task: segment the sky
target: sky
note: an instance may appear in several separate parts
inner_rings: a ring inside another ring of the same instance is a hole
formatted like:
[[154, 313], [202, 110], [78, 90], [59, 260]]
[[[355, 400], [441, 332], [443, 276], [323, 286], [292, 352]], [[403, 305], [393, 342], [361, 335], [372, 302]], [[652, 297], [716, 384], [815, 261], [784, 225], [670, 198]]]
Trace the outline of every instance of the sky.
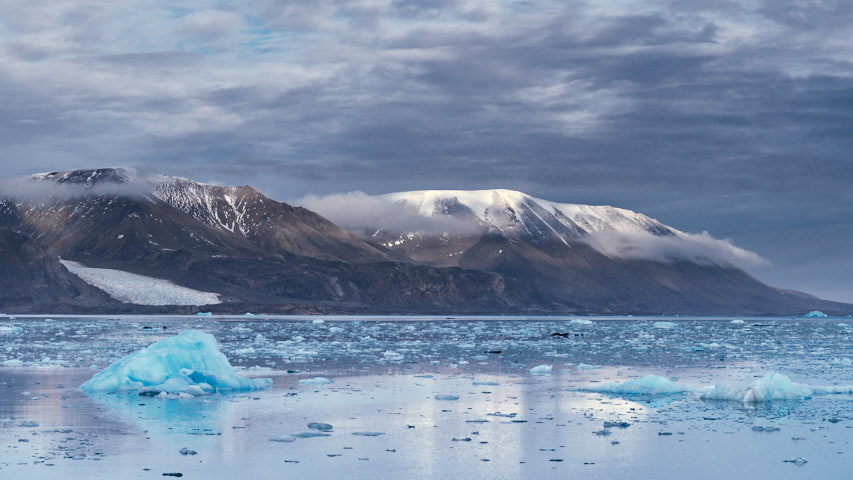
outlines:
[[843, 0], [671, 1], [312, 1], [4, 0], [0, 6], [0, 177], [7, 179], [44, 171], [124, 165], [221, 184], [250, 184], [275, 199], [296, 203], [305, 196], [360, 191], [372, 194], [421, 189], [514, 189], [557, 202], [613, 205], [636, 210], [687, 232], [708, 232], [761, 255], [769, 264], [747, 270], [772, 285], [801, 290], [829, 299], [853, 301], [853, 3]]

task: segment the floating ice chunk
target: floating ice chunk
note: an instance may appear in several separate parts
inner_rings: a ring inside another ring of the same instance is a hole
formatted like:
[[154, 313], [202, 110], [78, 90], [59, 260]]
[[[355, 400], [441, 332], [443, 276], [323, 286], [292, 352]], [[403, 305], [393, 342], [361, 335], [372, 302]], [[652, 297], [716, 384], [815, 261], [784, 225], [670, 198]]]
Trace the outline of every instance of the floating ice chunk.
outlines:
[[306, 379], [301, 379], [297, 381], [298, 384], [307, 385], [324, 385], [333, 383], [333, 380], [323, 377], [313, 377]]
[[18, 359], [7, 359], [9, 360], [4, 360], [2, 363], [3, 366], [14, 367], [18, 367], [23, 365], [22, 361]]
[[310, 429], [326, 432], [333, 430], [333, 426], [331, 424], [325, 423], [315, 422], [311, 422], [306, 426]]
[[362, 436], [373, 437], [380, 436], [386, 434], [383, 432], [352, 432], [352, 435], [358, 436]]
[[326, 437], [331, 435], [329, 433], [317, 432], [299, 432], [301, 433], [296, 433], [292, 435], [293, 437], [300, 438], [305, 438]]
[[574, 319], [570, 321], [570, 324], [581, 325], [591, 325], [593, 322], [591, 320], [585, 319]]
[[736, 319], [729, 322], [732, 324], [743, 324], [745, 323], [744, 320], [740, 319]]
[[583, 363], [579, 363], [576, 368], [578, 369], [576, 370], [581, 370], [585, 371], [596, 370], [602, 368], [600, 365], [592, 365]]
[[825, 318], [829, 316], [825, 313], [821, 311], [817, 310], [813, 310], [803, 316], [806, 318]]
[[454, 395], [437, 395], [433, 398], [435, 398], [435, 400], [446, 401], [452, 401], [457, 400], [460, 398], [458, 396]]
[[187, 330], [175, 336], [163, 339], [137, 352], [131, 354], [111, 364], [79, 387], [86, 392], [137, 391], [141, 393], [185, 393], [191, 395], [205, 394], [220, 391], [248, 391], [269, 388], [273, 380], [264, 378], [255, 379], [239, 376], [219, 348], [215, 338], [211, 335], [197, 330]]
[[783, 460], [784, 463], [791, 463], [799, 467], [805, 465], [809, 461], [802, 457], [794, 457], [789, 459]]
[[663, 329], [671, 329], [676, 327], [677, 325], [676, 323], [667, 321], [658, 321], [660, 322], [656, 322], [652, 325], [656, 328]]
[[7, 336], [16, 335], [22, 333], [23, 329], [20, 327], [0, 326], [0, 336]]
[[326, 322], [322, 319], [317, 318], [312, 321], [312, 324], [316, 325], [320, 325], [325, 323]]
[[530, 369], [530, 373], [533, 375], [543, 376], [547, 375], [551, 375], [552, 370], [553, 366], [551, 365], [540, 365]]
[[473, 383], [474, 386], [496, 386], [500, 384], [498, 382], [488, 381], [484, 381], [474, 380]]
[[580, 391], [632, 395], [648, 395], [677, 394], [692, 391], [691, 387], [674, 383], [670, 379], [655, 375], [648, 375], [641, 378], [620, 383], [616, 382], [608, 382], [597, 386], [581, 387], [574, 389]]
[[212, 316], [212, 312], [198, 312], [194, 315], [197, 316]]
[[291, 443], [295, 441], [296, 437], [288, 435], [284, 436], [281, 436], [270, 438], [269, 441], [281, 443]]
[[703, 399], [714, 400], [741, 401], [745, 403], [759, 403], [777, 400], [799, 400], [809, 398], [814, 394], [813, 389], [807, 385], [792, 382], [789, 377], [778, 373], [770, 373], [755, 381], [747, 389], [737, 389], [724, 385], [719, 384], [697, 390], [698, 396]]

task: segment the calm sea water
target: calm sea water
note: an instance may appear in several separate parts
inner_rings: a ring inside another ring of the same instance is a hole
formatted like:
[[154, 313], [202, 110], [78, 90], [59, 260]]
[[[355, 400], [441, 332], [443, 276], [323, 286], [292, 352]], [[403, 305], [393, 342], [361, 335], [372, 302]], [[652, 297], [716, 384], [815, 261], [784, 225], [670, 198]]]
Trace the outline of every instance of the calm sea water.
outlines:
[[[794, 382], [814, 386], [853, 385], [853, 319], [753, 318], [627, 318], [265, 317], [0, 317], [0, 476], [7, 478], [163, 478], [163, 473], [180, 473], [187, 478], [376, 478], [671, 478], [746, 475], [755, 478], [845, 478], [853, 467], [853, 394], [817, 395], [805, 399], [747, 404], [736, 401], [707, 401], [690, 392], [676, 395], [619, 395], [579, 391], [654, 374], [697, 389], [717, 383], [741, 390], [771, 371], [787, 376]], [[87, 396], [76, 387], [113, 361], [186, 328], [211, 332], [242, 375], [273, 378], [273, 389], [259, 392], [169, 400], [125, 394]], [[326, 385], [302, 385], [297, 380], [321, 376], [334, 381]], [[531, 368], [550, 365], [550, 375], [532, 375]], [[309, 423], [329, 423], [332, 431], [310, 428]]]

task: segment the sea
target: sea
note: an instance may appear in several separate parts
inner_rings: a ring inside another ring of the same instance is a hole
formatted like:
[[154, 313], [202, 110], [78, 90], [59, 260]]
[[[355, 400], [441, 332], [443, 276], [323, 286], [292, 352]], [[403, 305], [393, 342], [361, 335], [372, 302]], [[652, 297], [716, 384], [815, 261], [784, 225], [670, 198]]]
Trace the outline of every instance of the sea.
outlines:
[[[0, 479], [116, 479], [193, 478], [502, 479], [551, 478], [612, 479], [710, 478], [853, 479], [853, 318], [720, 317], [279, 316], [250, 314], [238, 316], [0, 316]], [[207, 395], [140, 395], [139, 391], [85, 392], [78, 386], [120, 359], [189, 329], [210, 333], [239, 376], [272, 379], [272, 387], [254, 391], [215, 392]]]

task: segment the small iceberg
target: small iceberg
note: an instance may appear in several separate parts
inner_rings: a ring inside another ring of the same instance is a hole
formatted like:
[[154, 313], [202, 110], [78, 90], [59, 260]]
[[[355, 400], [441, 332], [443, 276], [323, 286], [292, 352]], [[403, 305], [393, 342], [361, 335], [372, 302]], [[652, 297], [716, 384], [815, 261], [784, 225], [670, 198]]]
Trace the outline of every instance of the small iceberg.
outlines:
[[654, 329], [655, 328], [664, 329], [671, 329], [676, 327], [678, 325], [674, 322], [666, 321], [658, 321], [653, 324]]
[[171, 394], [185, 394], [194, 396], [220, 392], [261, 390], [271, 387], [273, 380], [266, 378], [253, 379], [237, 375], [226, 357], [220, 350], [216, 339], [210, 334], [195, 330], [187, 330], [175, 336], [163, 339], [141, 350], [131, 354], [113, 363], [81, 385], [81, 389], [87, 393], [102, 392], [136, 391], [141, 394], [154, 395], [162, 393]]
[[817, 310], [813, 310], [803, 316], [806, 318], [827, 318], [828, 316], [827, 314], [821, 311]]
[[297, 384], [306, 385], [325, 385], [333, 383], [333, 380], [323, 377], [312, 377], [314, 378], [301, 379], [297, 381]]
[[540, 376], [551, 375], [553, 367], [552, 365], [540, 365], [530, 369], [530, 374]]
[[444, 394], [446, 395], [438, 395], [434, 396], [435, 400], [444, 401], [454, 401], [459, 399], [459, 396], [455, 395], [448, 395]]
[[653, 396], [692, 393], [700, 399], [705, 400], [741, 402], [747, 404], [753, 404], [777, 401], [804, 400], [816, 395], [853, 394], [853, 385], [843, 386], [814, 386], [793, 382], [785, 375], [773, 372], [764, 376], [745, 388], [735, 388], [722, 384], [699, 388], [687, 385], [678, 384], [667, 378], [655, 375], [650, 375], [623, 383], [609, 382], [594, 386], [572, 388], [571, 391], [603, 393], [622, 395], [642, 395]]
[[21, 334], [23, 330], [21, 327], [11, 326], [0, 326], [0, 336], [8, 336]]
[[725, 385], [716, 385], [699, 389], [696, 392], [700, 399], [711, 400], [738, 401], [745, 403], [761, 403], [774, 401], [795, 400], [801, 400], [808, 399], [815, 395], [844, 394], [853, 394], [853, 386], [813, 386], [793, 382], [785, 374], [775, 373], [770, 373], [755, 381], [748, 387], [744, 389], [735, 389]]
[[628, 395], [660, 395], [679, 394], [692, 391], [691, 387], [678, 384], [667, 378], [655, 375], [648, 375], [641, 378], [620, 383], [616, 382], [608, 382], [600, 385], [588, 387], [581, 387], [574, 389], [579, 391]]

